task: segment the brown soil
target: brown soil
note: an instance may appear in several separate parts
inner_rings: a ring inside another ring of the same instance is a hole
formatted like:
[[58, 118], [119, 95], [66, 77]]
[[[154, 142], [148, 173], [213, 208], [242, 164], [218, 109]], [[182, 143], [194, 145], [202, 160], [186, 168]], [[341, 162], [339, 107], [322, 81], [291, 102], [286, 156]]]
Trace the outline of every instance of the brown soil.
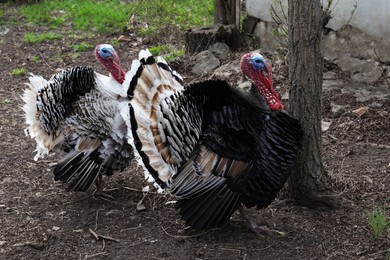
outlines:
[[[355, 101], [354, 97], [330, 91], [324, 93], [324, 119], [332, 122], [331, 128], [323, 135], [323, 157], [326, 168], [332, 178], [333, 187], [341, 202], [341, 207], [336, 209], [311, 209], [295, 205], [285, 196], [279, 196], [268, 208], [261, 210], [250, 210], [250, 214], [258, 223], [285, 232], [284, 236], [269, 236], [259, 237], [250, 231], [237, 213], [224, 228], [200, 232], [189, 229], [181, 222], [173, 205], [167, 202], [175, 200], [167, 195], [143, 194], [140, 190], [144, 185], [142, 175], [135, 165], [107, 180], [105, 185], [114, 199], [106, 200], [94, 197], [92, 193], [69, 193], [54, 181], [48, 164], [56, 159], [54, 155], [38, 162], [33, 161], [34, 142], [25, 136], [23, 131], [25, 127], [20, 98], [28, 76], [14, 76], [10, 73], [16, 68], [25, 68], [30, 72], [47, 78], [56, 73], [56, 69], [80, 65], [93, 65], [100, 71], [105, 71], [96, 62], [91, 50], [74, 54], [71, 45], [83, 42], [94, 44], [108, 42], [120, 35], [95, 35], [93, 39], [80, 32], [63, 31], [64, 35], [78, 35], [48, 42], [33, 45], [24, 43], [24, 32], [47, 31], [46, 27], [34, 27], [22, 20], [14, 9], [7, 7], [4, 18], [10, 32], [0, 37], [0, 108], [1, 112], [0, 131], [2, 154], [0, 160], [0, 259], [231, 259], [385, 259], [390, 257], [390, 233], [375, 238], [367, 221], [367, 213], [378, 207], [387, 208], [387, 215], [390, 215], [390, 133], [389, 129], [390, 115], [390, 104], [387, 100], [382, 107], [371, 109], [360, 117], [353, 115], [351, 110], [367, 105]], [[147, 47], [134, 37], [129, 37], [129, 41], [120, 41], [116, 48], [122, 59], [124, 67], [130, 68], [130, 61], [137, 57], [138, 49]], [[330, 113], [330, 100], [337, 100], [338, 104], [351, 104], [349, 111], [338, 117]], [[194, 79], [185, 66], [188, 62], [174, 63], [176, 70], [186, 76], [186, 80]], [[34, 62], [32, 56], [39, 56], [41, 61]], [[106, 238], [95, 239], [93, 232]]]

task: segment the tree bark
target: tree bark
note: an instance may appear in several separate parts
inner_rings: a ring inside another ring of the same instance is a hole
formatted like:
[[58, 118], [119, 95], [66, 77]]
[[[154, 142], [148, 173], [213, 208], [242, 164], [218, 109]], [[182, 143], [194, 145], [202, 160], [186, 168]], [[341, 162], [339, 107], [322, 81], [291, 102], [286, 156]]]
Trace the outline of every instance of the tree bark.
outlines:
[[323, 12], [321, 8], [320, 0], [302, 0], [300, 1], [288, 0], [289, 42], [289, 82], [290, 86], [289, 97], [289, 109], [293, 115], [301, 121], [306, 137], [304, 148], [297, 169], [290, 177], [288, 183], [288, 188], [291, 195], [297, 203], [312, 207], [321, 206], [335, 206], [336, 202], [332, 196], [329, 184], [329, 177], [323, 166], [322, 157], [321, 109], [322, 82], [323, 72], [322, 33]]
[[214, 20], [214, 24], [230, 25], [233, 24], [239, 29], [240, 27], [240, 0], [215, 0]]

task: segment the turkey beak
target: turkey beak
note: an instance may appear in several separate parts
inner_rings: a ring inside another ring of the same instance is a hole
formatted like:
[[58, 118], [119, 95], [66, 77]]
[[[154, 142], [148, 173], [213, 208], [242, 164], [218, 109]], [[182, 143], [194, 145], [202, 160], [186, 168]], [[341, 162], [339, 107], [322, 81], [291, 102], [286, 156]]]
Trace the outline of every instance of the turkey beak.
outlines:
[[267, 87], [271, 86], [269, 85], [271, 84], [269, 75], [267, 67], [265, 67], [259, 70], [259, 75], [262, 80], [263, 81], [265, 86]]
[[112, 54], [112, 56], [108, 57], [110, 59], [115, 63], [118, 65], [120, 65], [120, 61], [119, 57], [116, 52], [117, 51], [113, 51]]
[[263, 72], [267, 78], [268, 80], [269, 78], [269, 74], [266, 66], [263, 70]]

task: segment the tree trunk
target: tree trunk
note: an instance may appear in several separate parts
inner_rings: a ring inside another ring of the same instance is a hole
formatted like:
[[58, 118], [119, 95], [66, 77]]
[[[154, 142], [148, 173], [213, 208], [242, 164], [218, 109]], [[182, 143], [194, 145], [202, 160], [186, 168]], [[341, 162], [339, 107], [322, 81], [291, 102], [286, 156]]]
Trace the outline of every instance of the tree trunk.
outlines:
[[304, 0], [298, 1], [288, 0], [289, 42], [289, 82], [290, 86], [289, 97], [289, 109], [293, 115], [301, 121], [306, 137], [305, 143], [300, 162], [296, 170], [290, 177], [288, 183], [288, 188], [290, 193], [297, 203], [312, 207], [321, 206], [331, 206], [335, 205], [335, 200], [330, 196], [329, 177], [323, 166], [322, 157], [321, 109], [322, 82], [323, 66], [322, 39], [322, 30], [323, 12], [321, 8], [320, 0]]
[[214, 24], [230, 25], [233, 24], [239, 29], [240, 27], [240, 0], [215, 0], [214, 20]]

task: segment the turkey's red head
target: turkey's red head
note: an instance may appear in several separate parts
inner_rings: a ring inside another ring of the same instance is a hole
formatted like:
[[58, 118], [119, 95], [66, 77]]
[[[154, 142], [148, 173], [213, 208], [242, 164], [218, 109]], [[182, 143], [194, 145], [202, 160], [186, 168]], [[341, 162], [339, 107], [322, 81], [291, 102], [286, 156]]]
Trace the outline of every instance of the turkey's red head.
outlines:
[[96, 46], [95, 50], [95, 54], [97, 58], [106, 68], [111, 74], [116, 81], [121, 84], [124, 82], [125, 76], [125, 72], [122, 68], [120, 64], [120, 60], [115, 50], [112, 45], [108, 44], [101, 44]]
[[284, 109], [273, 86], [272, 71], [271, 65], [269, 64], [261, 54], [254, 52], [243, 55], [240, 62], [240, 66], [242, 71], [252, 82], [259, 90], [265, 99], [271, 110], [275, 110]]

